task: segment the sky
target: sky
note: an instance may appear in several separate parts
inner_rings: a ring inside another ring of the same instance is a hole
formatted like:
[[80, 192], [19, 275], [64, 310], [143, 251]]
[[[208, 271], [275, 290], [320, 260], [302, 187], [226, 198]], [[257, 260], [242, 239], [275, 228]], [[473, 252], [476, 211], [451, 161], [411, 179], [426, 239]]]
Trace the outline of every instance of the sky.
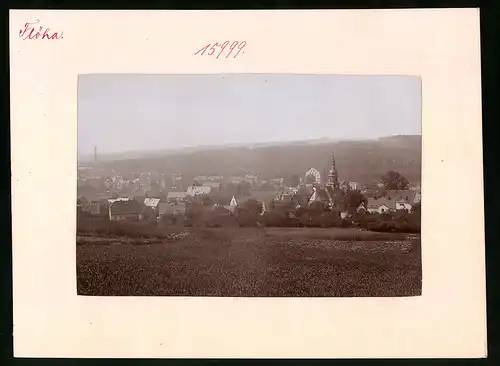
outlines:
[[110, 153], [164, 150], [205, 145], [246, 144], [265, 142], [283, 142], [323, 138], [340, 139], [369, 139], [392, 135], [421, 134], [421, 82], [418, 76], [377, 76], [262, 74], [160, 75], [120, 74], [92, 74], [78, 76], [78, 156], [93, 154], [95, 145], [99, 153]]

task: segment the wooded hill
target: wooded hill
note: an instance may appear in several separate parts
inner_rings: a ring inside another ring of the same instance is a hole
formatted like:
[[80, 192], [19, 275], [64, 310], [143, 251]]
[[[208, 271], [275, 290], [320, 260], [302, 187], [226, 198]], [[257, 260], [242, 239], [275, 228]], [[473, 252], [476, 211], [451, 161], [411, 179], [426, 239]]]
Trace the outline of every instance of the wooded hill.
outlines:
[[159, 156], [109, 161], [100, 163], [107, 168], [112, 168], [122, 173], [146, 172], [150, 171], [169, 174], [182, 173], [187, 180], [199, 175], [243, 176], [249, 173], [259, 174], [261, 178], [286, 177], [296, 174], [302, 177], [309, 168], [316, 168], [324, 176], [331, 163], [331, 156], [334, 151], [340, 179], [365, 183], [379, 180], [381, 175], [390, 170], [397, 170], [410, 181], [421, 181], [421, 135], [402, 135], [382, 138], [375, 140], [328, 142], [312, 143], [308, 142], [285, 144], [270, 146], [238, 147], [225, 147], [187, 152], [172, 153]]

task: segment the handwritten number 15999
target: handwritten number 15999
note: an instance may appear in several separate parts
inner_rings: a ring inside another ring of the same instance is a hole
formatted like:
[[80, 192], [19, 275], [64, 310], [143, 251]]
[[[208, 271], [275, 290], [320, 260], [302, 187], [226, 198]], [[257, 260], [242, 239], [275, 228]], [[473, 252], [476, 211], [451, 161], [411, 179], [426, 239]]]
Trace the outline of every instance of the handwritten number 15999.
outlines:
[[[235, 59], [241, 52], [243, 55], [244, 51], [243, 50], [246, 45], [246, 41], [241, 42], [237, 41], [232, 42], [230, 46], [230, 41], [226, 41], [221, 44], [217, 42], [213, 44], [209, 44], [202, 48], [197, 51], [194, 55], [198, 55], [203, 56], [208, 49], [207, 56], [211, 56], [217, 53], [217, 60], [224, 52], [227, 47], [229, 51], [225, 56], [226, 59], [232, 54]], [[233, 54], [233, 50], [235, 53]]]

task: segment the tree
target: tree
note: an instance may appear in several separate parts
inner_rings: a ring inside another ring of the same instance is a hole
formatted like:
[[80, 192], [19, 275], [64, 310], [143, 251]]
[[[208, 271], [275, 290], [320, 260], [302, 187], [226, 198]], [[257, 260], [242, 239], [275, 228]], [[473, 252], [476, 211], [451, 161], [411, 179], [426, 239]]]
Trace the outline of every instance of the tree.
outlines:
[[202, 205], [206, 206], [210, 206], [213, 205], [213, 202], [210, 196], [204, 194], [199, 197], [199, 201]]
[[420, 215], [421, 213], [421, 203], [419, 202], [417, 203], [416, 203], [412, 206], [411, 211], [412, 214], [416, 214]]
[[237, 192], [238, 196], [250, 196], [251, 184], [246, 181], [242, 181], [238, 184], [237, 188]]
[[145, 207], [143, 211], [143, 214], [144, 220], [148, 221], [152, 221], [156, 220], [156, 213], [154, 209], [150, 207]]
[[349, 190], [344, 194], [343, 199], [343, 203], [346, 209], [351, 212], [356, 212], [357, 209], [360, 205], [362, 203], [366, 204], [367, 202], [366, 198], [363, 195], [360, 190]]
[[291, 187], [295, 187], [299, 185], [300, 183], [300, 177], [298, 175], [294, 174], [290, 176], [288, 180], [287, 185]]
[[253, 198], [246, 201], [242, 204], [241, 209], [255, 215], [259, 215], [262, 211], [262, 204], [258, 201]]
[[378, 199], [386, 196], [387, 192], [386, 188], [380, 188], [378, 187], [373, 193], [373, 198]]
[[262, 184], [260, 189], [263, 190], [274, 190], [274, 188], [272, 184], [268, 181], [267, 181]]
[[229, 196], [237, 195], [237, 185], [231, 182], [227, 182], [222, 185], [220, 192], [221, 194]]
[[315, 183], [316, 179], [314, 175], [310, 174], [305, 177], [304, 184], [311, 184]]
[[404, 190], [408, 188], [409, 182], [403, 175], [398, 172], [394, 170], [390, 170], [382, 176], [381, 181], [384, 185], [384, 187], [388, 190]]

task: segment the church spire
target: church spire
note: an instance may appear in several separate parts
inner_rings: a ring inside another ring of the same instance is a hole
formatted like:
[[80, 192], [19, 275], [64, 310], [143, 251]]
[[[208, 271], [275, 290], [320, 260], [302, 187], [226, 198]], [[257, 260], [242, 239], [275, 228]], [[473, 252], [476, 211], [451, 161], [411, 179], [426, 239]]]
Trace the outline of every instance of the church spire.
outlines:
[[336, 166], [334, 153], [332, 153], [332, 163], [330, 171], [329, 169], [328, 180], [328, 185], [334, 186], [333, 187], [334, 189], [338, 189], [339, 187], [339, 183], [337, 170]]

